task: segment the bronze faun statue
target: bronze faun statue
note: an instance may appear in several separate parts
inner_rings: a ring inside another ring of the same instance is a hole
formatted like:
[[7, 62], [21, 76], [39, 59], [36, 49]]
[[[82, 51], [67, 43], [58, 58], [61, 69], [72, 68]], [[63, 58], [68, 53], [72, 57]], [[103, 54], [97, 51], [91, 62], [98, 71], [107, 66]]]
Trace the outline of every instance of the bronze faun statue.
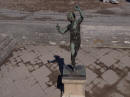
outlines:
[[69, 25], [63, 29], [57, 24], [56, 29], [57, 27], [58, 32], [63, 34], [67, 32], [68, 31], [70, 31], [70, 42], [71, 56], [71, 62], [73, 69], [74, 70], [76, 63], [75, 64], [75, 59], [77, 55], [78, 51], [80, 47], [81, 42], [80, 33], [80, 24], [82, 23], [83, 19], [83, 15], [81, 10], [79, 6], [75, 6], [75, 10], [78, 11], [79, 11], [80, 17], [81, 18], [76, 19], [75, 13], [73, 12], [68, 13], [67, 18], [70, 23], [71, 24], [67, 24]]

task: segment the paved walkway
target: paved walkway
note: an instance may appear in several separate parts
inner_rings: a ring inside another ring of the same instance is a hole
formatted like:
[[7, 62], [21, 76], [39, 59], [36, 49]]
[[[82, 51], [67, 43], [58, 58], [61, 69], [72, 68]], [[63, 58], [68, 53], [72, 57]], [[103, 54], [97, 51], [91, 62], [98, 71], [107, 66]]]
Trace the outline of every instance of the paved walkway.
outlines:
[[[48, 60], [55, 60], [54, 55], [58, 55], [59, 57], [64, 59], [64, 63], [66, 64], [70, 64], [70, 52], [69, 52], [67, 47], [65, 46], [53, 46], [41, 44], [37, 45], [30, 44], [26, 44], [26, 45], [17, 46], [17, 47], [12, 53], [12, 54], [1, 67], [0, 76], [0, 96], [3, 97], [60, 97], [60, 91], [57, 87], [57, 79], [59, 74], [59, 68], [57, 63], [48, 63]], [[128, 49], [121, 49], [99, 48], [91, 48], [85, 47], [83, 46], [80, 50], [77, 57], [77, 63], [85, 65], [86, 69], [87, 80], [85, 85], [86, 91], [86, 97], [130, 97], [130, 50]]]

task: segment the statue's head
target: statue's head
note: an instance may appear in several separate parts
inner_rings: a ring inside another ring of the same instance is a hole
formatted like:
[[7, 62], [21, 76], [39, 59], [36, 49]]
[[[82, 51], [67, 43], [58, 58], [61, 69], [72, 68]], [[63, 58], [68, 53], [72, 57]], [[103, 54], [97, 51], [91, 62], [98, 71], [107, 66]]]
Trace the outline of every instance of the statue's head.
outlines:
[[67, 17], [68, 21], [72, 22], [73, 21], [75, 20], [75, 13], [73, 12], [69, 12], [71, 13], [68, 13]]

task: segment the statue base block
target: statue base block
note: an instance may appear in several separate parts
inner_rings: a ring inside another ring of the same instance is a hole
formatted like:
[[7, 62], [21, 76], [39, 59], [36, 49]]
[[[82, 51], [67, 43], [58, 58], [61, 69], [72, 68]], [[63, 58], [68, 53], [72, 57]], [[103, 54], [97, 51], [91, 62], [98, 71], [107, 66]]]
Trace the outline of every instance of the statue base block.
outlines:
[[63, 70], [63, 73], [62, 82], [64, 85], [64, 92], [62, 97], [85, 97], [85, 89], [86, 75], [85, 67], [82, 65], [78, 65], [76, 66], [74, 71], [71, 69], [69, 65], [67, 66], [65, 66]]

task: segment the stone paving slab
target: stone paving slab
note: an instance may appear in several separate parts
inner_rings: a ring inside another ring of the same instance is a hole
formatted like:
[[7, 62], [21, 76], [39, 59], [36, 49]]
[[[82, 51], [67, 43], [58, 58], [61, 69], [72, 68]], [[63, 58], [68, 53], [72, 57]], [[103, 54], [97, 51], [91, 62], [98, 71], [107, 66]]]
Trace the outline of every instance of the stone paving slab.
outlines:
[[[62, 46], [54, 46], [43, 44], [36, 45], [32, 44], [23, 44], [25, 45], [20, 45], [16, 47], [12, 54], [0, 68], [1, 68], [0, 73], [0, 91], [1, 97], [60, 97], [61, 95], [60, 89], [57, 88], [57, 81], [60, 75], [59, 66], [56, 59], [55, 55], [60, 56], [58, 57], [62, 62], [62, 64], [70, 64], [70, 53], [66, 47]], [[77, 57], [77, 64], [80, 64], [85, 65], [87, 78], [85, 86], [86, 96], [87, 97], [130, 97], [130, 92], [129, 94], [130, 88], [130, 69], [129, 65], [130, 51], [129, 49], [123, 49], [101, 48], [92, 48], [83, 46], [80, 50]], [[104, 61], [108, 59], [110, 61]], [[107, 59], [102, 59], [105, 58]], [[49, 59], [49, 64], [48, 62]]]

